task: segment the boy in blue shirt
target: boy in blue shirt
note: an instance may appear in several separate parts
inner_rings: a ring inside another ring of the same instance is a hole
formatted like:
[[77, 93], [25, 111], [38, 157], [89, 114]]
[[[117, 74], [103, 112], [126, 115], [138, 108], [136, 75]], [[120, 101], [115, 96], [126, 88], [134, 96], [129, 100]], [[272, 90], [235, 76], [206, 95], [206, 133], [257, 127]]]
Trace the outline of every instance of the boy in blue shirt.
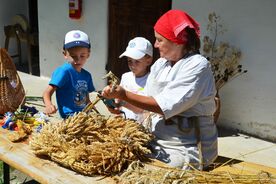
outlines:
[[[45, 114], [53, 114], [58, 110], [61, 117], [66, 118], [76, 112], [82, 111], [85, 106], [89, 103], [89, 93], [95, 90], [93, 83], [91, 74], [87, 70], [83, 69], [83, 67], [90, 55], [90, 47], [91, 47], [89, 38], [87, 34], [79, 30], [73, 30], [68, 32], [65, 36], [64, 45], [63, 49], [65, 49], [63, 53], [67, 62], [58, 68], [53, 72], [52, 77], [47, 88], [46, 89], [43, 94], [43, 98], [45, 106]], [[53, 92], [56, 92], [56, 99], [58, 108], [52, 103], [51, 99]]]

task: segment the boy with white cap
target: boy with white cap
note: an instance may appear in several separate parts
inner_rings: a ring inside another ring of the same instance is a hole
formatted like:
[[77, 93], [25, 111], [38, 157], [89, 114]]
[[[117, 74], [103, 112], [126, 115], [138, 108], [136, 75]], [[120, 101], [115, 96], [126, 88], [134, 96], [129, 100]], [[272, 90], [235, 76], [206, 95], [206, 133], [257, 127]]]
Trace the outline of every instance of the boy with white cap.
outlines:
[[[120, 85], [125, 88], [125, 89], [138, 94], [145, 95], [144, 89], [149, 73], [153, 58], [153, 48], [151, 43], [146, 39], [142, 37], [137, 37], [131, 40], [130, 40], [126, 49], [118, 58], [127, 57], [128, 66], [131, 71], [123, 74], [121, 78]], [[128, 103], [121, 103], [122, 105], [121, 109], [125, 114], [126, 118], [130, 119], [134, 119], [141, 123], [144, 119], [144, 115], [143, 110], [132, 105]]]
[[89, 93], [95, 90], [93, 83], [91, 74], [87, 70], [83, 69], [83, 67], [90, 55], [90, 47], [91, 47], [89, 38], [87, 34], [79, 30], [73, 30], [68, 32], [65, 36], [63, 50], [64, 57], [68, 61], [59, 67], [52, 73], [52, 77], [47, 88], [46, 89], [43, 94], [43, 98], [45, 106], [45, 114], [52, 114], [57, 111], [57, 107], [52, 103], [51, 98], [53, 93], [56, 92], [56, 99], [59, 113], [62, 118], [66, 118], [76, 112], [82, 111], [89, 101]]

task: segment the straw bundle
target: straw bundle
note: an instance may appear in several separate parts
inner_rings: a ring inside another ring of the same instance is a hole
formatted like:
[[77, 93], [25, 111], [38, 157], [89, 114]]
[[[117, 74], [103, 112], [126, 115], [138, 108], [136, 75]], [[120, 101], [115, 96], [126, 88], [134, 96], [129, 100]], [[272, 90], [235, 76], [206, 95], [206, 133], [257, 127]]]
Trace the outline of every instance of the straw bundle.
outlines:
[[17, 109], [24, 99], [25, 95], [25, 92], [15, 66], [11, 58], [5, 49], [1, 48], [0, 51], [0, 114], [4, 114], [4, 113], [9, 111], [13, 112]]
[[107, 119], [103, 116], [91, 113], [81, 112], [71, 117], [70, 117], [63, 122], [49, 123], [42, 128], [41, 132], [33, 135], [30, 144], [31, 148], [37, 156], [48, 156], [52, 160], [68, 168], [85, 175], [91, 175], [95, 174], [108, 175], [115, 174], [125, 169], [133, 160], [142, 160], [146, 159], [145, 155], [151, 152], [145, 147], [152, 137], [145, 131], [141, 125], [131, 120], [127, 120], [120, 117], [111, 117]]
[[134, 162], [129, 165], [128, 169], [120, 177], [116, 177], [117, 183], [124, 184], [139, 184], [137, 183], [146, 184], [272, 184], [276, 183], [276, 179], [275, 176], [265, 172], [256, 175], [252, 175], [232, 174], [228, 172], [218, 171], [211, 171], [211, 172], [191, 170], [182, 170], [174, 168], [164, 167], [153, 165], [146, 165], [140, 162]]

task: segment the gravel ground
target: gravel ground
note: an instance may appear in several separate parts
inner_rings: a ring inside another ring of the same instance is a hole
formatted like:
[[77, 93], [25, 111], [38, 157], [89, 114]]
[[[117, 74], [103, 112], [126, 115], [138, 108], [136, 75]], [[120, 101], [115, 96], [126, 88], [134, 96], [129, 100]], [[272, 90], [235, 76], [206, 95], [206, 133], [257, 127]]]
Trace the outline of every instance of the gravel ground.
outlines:
[[13, 170], [12, 172], [11, 170], [10, 177], [10, 184], [39, 184], [39, 182], [37, 182], [28, 176], [21, 172], [17, 170]]

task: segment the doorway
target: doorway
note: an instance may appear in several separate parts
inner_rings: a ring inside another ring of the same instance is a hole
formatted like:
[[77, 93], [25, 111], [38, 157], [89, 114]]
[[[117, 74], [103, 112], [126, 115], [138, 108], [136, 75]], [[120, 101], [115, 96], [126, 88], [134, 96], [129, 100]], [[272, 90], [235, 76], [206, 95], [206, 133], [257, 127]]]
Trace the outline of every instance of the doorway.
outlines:
[[[111, 71], [120, 78], [123, 73], [129, 71], [126, 58], [118, 58], [120, 54], [124, 51], [129, 41], [133, 38], [139, 36], [144, 37], [154, 44], [155, 40], [153, 27], [158, 18], [167, 11], [171, 9], [171, 0], [119, 0], [109, 0], [109, 32], [108, 61], [106, 67], [106, 71]], [[154, 57], [154, 62], [159, 56], [158, 51], [154, 49], [153, 55]]]
[[28, 0], [28, 4], [29, 12], [28, 10], [29, 15], [29, 19], [30, 33], [35, 41], [35, 45], [31, 45], [31, 50], [32, 70], [32, 74], [38, 76], [40, 76], [39, 57], [39, 43], [38, 32], [39, 34], [38, 25], [38, 9], [37, 0]]

